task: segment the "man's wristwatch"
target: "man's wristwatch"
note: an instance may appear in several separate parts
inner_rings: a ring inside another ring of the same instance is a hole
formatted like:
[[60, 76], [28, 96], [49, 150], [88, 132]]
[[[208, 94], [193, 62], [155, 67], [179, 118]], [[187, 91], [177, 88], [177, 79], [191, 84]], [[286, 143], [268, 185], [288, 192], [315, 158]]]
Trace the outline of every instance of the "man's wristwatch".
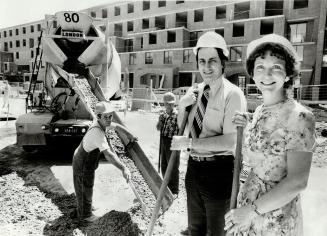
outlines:
[[255, 202], [252, 202], [251, 204], [251, 208], [259, 217], [261, 214], [257, 209], [257, 204], [256, 206]]

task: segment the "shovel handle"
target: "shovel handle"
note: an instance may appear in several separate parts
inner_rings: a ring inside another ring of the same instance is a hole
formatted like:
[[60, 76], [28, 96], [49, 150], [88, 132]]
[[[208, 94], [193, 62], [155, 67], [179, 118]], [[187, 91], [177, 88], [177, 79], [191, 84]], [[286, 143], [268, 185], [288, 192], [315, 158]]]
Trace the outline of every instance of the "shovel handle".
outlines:
[[241, 126], [237, 126], [237, 137], [235, 154], [234, 165], [233, 180], [231, 197], [230, 204], [230, 209], [232, 209], [236, 208], [237, 199], [237, 195], [239, 191], [239, 179], [241, 167], [242, 151], [242, 145], [243, 131], [243, 127]]

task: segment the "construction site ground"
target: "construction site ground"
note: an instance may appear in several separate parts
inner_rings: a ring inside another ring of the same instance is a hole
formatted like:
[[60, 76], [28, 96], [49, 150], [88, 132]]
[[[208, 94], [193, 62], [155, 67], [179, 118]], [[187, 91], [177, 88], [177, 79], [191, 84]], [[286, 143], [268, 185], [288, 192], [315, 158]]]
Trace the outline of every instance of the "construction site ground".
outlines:
[[[136, 203], [132, 190], [122, 177], [120, 172], [110, 164], [102, 161], [97, 171], [94, 189], [94, 200], [95, 214], [102, 216], [96, 223], [86, 226], [79, 225], [69, 218], [69, 213], [74, 206], [75, 202], [72, 177], [71, 155], [64, 155], [63, 152], [47, 151], [31, 154], [26, 154], [21, 148], [16, 145], [15, 120], [6, 120], [7, 115], [1, 110], [0, 119], [0, 235], [142, 235], [146, 230], [148, 221], [142, 220], [133, 213], [133, 207]], [[304, 219], [304, 236], [327, 236], [327, 186], [325, 182], [327, 175], [327, 138], [320, 135], [321, 131], [327, 128], [327, 116], [326, 111], [314, 110], [318, 120], [316, 124], [318, 145], [313, 160], [307, 189], [302, 193], [302, 204]], [[138, 138], [140, 145], [154, 166], [157, 167], [158, 159], [159, 134], [155, 127], [159, 114], [142, 111], [134, 111], [136, 112], [118, 113], [127, 126]], [[154, 235], [178, 235], [181, 230], [186, 228], [187, 223], [186, 200], [184, 181], [187, 160], [184, 153], [181, 158], [180, 173], [180, 194], [166, 213], [159, 218], [155, 226]], [[25, 112], [25, 101], [21, 99], [10, 99], [9, 119]]]

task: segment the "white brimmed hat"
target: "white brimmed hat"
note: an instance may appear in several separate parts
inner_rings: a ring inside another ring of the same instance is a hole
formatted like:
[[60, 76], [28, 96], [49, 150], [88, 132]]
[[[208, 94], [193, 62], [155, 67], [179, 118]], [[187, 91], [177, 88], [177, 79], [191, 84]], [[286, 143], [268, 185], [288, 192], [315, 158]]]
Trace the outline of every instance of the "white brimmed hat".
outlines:
[[223, 37], [215, 32], [211, 31], [209, 31], [200, 36], [200, 37], [197, 42], [196, 47], [193, 48], [193, 51], [195, 55], [197, 55], [198, 49], [204, 47], [209, 47], [218, 48], [222, 50], [224, 55], [227, 59], [229, 55], [229, 49], [228, 51], [226, 43]]
[[95, 114], [111, 113], [111, 112], [115, 111], [114, 107], [108, 102], [102, 101], [100, 102], [98, 102], [95, 107], [95, 111], [94, 109]]

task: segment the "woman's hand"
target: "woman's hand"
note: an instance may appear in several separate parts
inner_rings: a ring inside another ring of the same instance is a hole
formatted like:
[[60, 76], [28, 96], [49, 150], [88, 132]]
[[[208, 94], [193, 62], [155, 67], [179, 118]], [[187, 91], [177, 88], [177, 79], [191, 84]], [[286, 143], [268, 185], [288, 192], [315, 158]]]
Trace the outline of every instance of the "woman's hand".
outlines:
[[236, 111], [233, 117], [232, 116], [232, 121], [236, 126], [240, 126], [245, 127], [249, 121], [250, 120], [249, 113], [245, 112], [242, 112]]
[[173, 137], [170, 150], [186, 150], [191, 147], [192, 143], [192, 139], [186, 136], [173, 136]]
[[225, 214], [225, 225], [224, 230], [225, 230], [230, 234], [232, 234], [237, 232], [242, 231], [249, 227], [253, 219], [257, 216], [258, 216], [251, 207], [250, 205], [247, 205], [240, 208], [230, 210], [230, 211]]

